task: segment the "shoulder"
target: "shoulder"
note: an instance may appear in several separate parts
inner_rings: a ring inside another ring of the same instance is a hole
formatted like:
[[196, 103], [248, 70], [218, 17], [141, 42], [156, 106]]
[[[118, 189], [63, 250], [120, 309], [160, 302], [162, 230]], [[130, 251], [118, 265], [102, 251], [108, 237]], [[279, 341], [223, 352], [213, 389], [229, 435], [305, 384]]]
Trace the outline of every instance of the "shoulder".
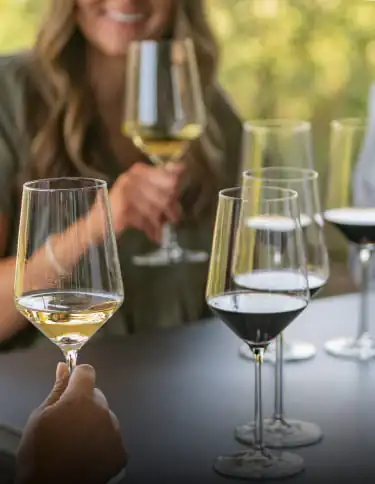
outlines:
[[230, 144], [234, 143], [238, 146], [241, 141], [242, 135], [242, 121], [228, 93], [219, 84], [215, 84], [210, 92], [209, 105], [209, 110], [220, 128], [221, 134]]
[[231, 174], [230, 179], [232, 183], [236, 183], [235, 173], [237, 173], [241, 164], [242, 139], [243, 133], [243, 123], [229, 95], [220, 85], [216, 84], [212, 89], [209, 101], [209, 110], [216, 123], [220, 137], [222, 141], [222, 146], [224, 158], [224, 162]]
[[15, 120], [17, 116], [17, 112], [23, 97], [25, 82], [27, 77], [27, 73], [31, 64], [31, 53], [28, 51], [23, 51], [10, 55], [0, 56], [0, 110], [3, 116], [5, 116], [9, 119]]
[[213, 112], [221, 115], [229, 116], [230, 120], [235, 123], [236, 127], [242, 129], [242, 122], [240, 117], [234, 106], [234, 104], [229, 94], [221, 85], [217, 83], [212, 88], [210, 95], [210, 106]]
[[25, 77], [28, 70], [32, 63], [32, 55], [30, 51], [21, 51], [10, 55], [0, 56], [0, 82], [3, 86], [7, 85], [14, 88], [15, 87], [14, 83], [16, 82], [16, 86]]

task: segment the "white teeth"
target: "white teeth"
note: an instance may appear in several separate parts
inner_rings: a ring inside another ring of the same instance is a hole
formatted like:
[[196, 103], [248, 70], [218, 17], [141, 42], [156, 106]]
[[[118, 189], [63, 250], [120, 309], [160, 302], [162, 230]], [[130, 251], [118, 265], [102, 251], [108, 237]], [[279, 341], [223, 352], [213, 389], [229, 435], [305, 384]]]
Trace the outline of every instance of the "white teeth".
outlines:
[[138, 13], [134, 14], [126, 14], [118, 11], [112, 10], [108, 10], [107, 13], [108, 17], [118, 22], [125, 23], [134, 23], [142, 20], [144, 17], [143, 15]]

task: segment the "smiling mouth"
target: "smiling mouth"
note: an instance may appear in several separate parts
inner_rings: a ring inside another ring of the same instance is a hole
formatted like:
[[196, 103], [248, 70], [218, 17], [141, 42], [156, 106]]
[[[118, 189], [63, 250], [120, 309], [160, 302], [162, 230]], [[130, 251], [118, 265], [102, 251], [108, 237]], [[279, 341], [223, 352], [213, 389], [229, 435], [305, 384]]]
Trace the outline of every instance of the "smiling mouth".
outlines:
[[128, 14], [113, 10], [109, 10], [105, 13], [109, 18], [120, 23], [126, 24], [130, 24], [137, 23], [141, 21], [145, 18], [143, 14], [137, 13]]

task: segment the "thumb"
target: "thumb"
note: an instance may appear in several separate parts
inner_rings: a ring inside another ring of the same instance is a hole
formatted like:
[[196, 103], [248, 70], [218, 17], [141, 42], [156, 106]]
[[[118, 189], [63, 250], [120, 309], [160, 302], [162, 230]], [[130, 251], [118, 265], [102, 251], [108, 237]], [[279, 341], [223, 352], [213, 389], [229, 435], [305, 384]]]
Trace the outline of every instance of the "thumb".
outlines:
[[76, 367], [73, 372], [69, 380], [68, 384], [64, 393], [64, 398], [69, 397], [73, 397], [75, 398], [83, 396], [91, 396], [94, 391], [95, 385], [96, 376], [94, 368], [92, 366], [85, 364]]
[[51, 392], [45, 401], [42, 405], [44, 408], [52, 405], [56, 403], [61, 397], [67, 387], [69, 380], [69, 371], [66, 363], [59, 362], [57, 366], [56, 373], [56, 378], [54, 386]]
[[187, 168], [186, 164], [181, 162], [177, 162], [173, 161], [174, 162], [169, 162], [164, 165], [164, 169], [166, 169], [169, 173], [177, 175], [179, 175], [185, 172]]

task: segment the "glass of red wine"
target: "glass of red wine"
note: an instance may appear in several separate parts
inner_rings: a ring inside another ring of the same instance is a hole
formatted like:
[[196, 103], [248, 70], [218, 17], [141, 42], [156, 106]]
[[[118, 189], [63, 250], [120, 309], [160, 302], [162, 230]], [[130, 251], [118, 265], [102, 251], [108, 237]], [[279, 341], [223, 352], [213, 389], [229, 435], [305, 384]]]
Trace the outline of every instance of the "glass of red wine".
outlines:
[[[321, 213], [318, 180], [319, 174], [314, 170], [289, 167], [270, 167], [245, 171], [243, 175], [243, 183], [244, 187], [257, 181], [265, 186], [277, 186], [282, 188], [295, 190], [298, 194], [300, 213], [300, 219], [306, 252], [308, 281], [311, 297], [315, 296], [325, 285], [329, 276], [329, 260], [324, 235], [324, 221]], [[266, 445], [272, 448], [292, 448], [314, 444], [321, 440], [323, 435], [321, 430], [316, 424], [299, 420], [285, 419], [283, 385], [283, 333], [276, 338], [275, 388], [274, 416], [264, 421], [264, 438]], [[288, 248], [286, 242], [293, 227], [287, 219], [283, 221], [278, 217], [271, 218], [260, 217], [253, 220], [254, 227], [261, 231], [267, 229], [265, 236], [270, 236], [270, 243], [275, 239], [274, 266], [272, 285], [287, 290], [294, 290], [299, 282], [299, 275], [280, 264], [283, 259], [283, 252]], [[255, 423], [253, 422], [235, 428], [235, 437], [242, 443], [249, 444], [253, 443]], [[266, 284], [271, 283], [265, 279]]]
[[[219, 197], [206, 293], [207, 302], [212, 311], [240, 338], [247, 344], [253, 353], [255, 361], [255, 437], [251, 447], [235, 455], [221, 456], [215, 460], [214, 469], [219, 473], [226, 476], [247, 479], [269, 479], [287, 477], [298, 473], [304, 469], [304, 460], [299, 456], [290, 452], [278, 451], [271, 452], [264, 446], [263, 433], [262, 389], [262, 366], [264, 353], [271, 341], [275, 338], [306, 308], [310, 298], [308, 283], [304, 239], [299, 217], [298, 196], [295, 191], [265, 186], [257, 182], [244, 187], [227, 189], [220, 192]], [[268, 229], [266, 224], [259, 229], [256, 221], [261, 219], [273, 221], [275, 219], [291, 228], [287, 238], [275, 235], [274, 231]], [[276, 283], [278, 274], [281, 268], [295, 275], [298, 282], [292, 290]], [[281, 260], [275, 261], [275, 253], [281, 254]]]
[[366, 200], [363, 196], [365, 187], [361, 186], [356, 174], [358, 169], [365, 160], [365, 135], [367, 123], [367, 119], [351, 118], [336, 120], [331, 123], [331, 136], [329, 168], [326, 205], [324, 215], [326, 221], [338, 230], [353, 247], [353, 251], [357, 253], [355, 260], [357, 266], [360, 270], [361, 296], [359, 322], [356, 335], [352, 337], [342, 337], [329, 341], [325, 345], [326, 351], [335, 357], [350, 358], [365, 361], [375, 357], [375, 339], [370, 335], [368, 303], [370, 267], [372, 255], [375, 248], [375, 206], [368, 203], [372, 197]]
[[[312, 146], [311, 125], [308, 121], [288, 119], [270, 119], [266, 120], [249, 120], [244, 125], [242, 153], [243, 170], [260, 169], [266, 167], [290, 167], [310, 169], [314, 169]], [[314, 357], [316, 353], [316, 347], [308, 341], [293, 341], [285, 340], [283, 350], [284, 362], [292, 362], [303, 361]], [[264, 357], [264, 361], [276, 364], [276, 345], [271, 343]], [[247, 345], [241, 345], [239, 353], [242, 358], [253, 360], [253, 356]]]

